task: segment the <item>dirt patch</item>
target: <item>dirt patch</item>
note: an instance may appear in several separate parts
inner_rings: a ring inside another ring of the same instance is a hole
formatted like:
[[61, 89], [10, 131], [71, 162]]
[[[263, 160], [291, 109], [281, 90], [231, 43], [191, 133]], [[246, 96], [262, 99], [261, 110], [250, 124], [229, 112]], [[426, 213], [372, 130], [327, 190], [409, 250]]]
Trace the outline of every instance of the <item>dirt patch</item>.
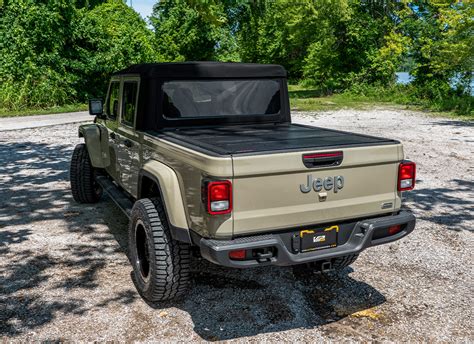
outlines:
[[352, 266], [338, 273], [295, 279], [289, 268], [262, 268], [242, 271], [222, 268], [203, 261], [195, 261], [193, 269], [194, 287], [184, 302], [153, 305], [145, 303], [136, 292], [130, 275], [131, 269], [127, 256], [127, 220], [107, 197], [94, 206], [74, 204], [69, 190], [68, 173], [69, 161], [74, 145], [80, 142], [75, 124], [0, 133], [0, 336], [13, 341], [41, 341], [78, 340], [89, 341], [122, 340], [161, 341], [224, 340], [319, 341], [323, 339], [369, 341], [474, 341], [472, 305], [473, 271], [474, 132], [472, 123], [429, 117], [419, 113], [395, 110], [377, 109], [369, 111], [343, 110], [324, 114], [300, 113], [294, 116], [295, 121], [320, 126], [398, 139], [404, 143], [406, 156], [418, 163], [417, 189], [406, 195], [406, 205], [418, 218], [416, 230], [402, 241], [366, 250]]

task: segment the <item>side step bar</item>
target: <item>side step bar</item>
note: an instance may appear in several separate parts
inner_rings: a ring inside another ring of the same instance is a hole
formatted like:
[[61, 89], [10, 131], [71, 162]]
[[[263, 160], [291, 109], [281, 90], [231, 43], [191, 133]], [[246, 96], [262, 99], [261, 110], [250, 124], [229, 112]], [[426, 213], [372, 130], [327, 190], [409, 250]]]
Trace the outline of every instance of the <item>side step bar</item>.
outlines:
[[95, 178], [98, 183], [109, 196], [125, 214], [130, 219], [133, 203], [126, 194], [126, 193], [119, 189], [119, 187], [114, 184], [110, 179], [105, 176], [100, 176], [100, 175]]
[[[132, 208], [134, 203], [130, 198], [127, 193], [118, 186], [109, 178], [103, 175], [99, 175], [95, 177], [96, 181], [123, 212], [130, 220]], [[190, 236], [189, 229], [176, 227], [169, 223], [169, 226], [173, 239], [190, 244], [193, 244]]]

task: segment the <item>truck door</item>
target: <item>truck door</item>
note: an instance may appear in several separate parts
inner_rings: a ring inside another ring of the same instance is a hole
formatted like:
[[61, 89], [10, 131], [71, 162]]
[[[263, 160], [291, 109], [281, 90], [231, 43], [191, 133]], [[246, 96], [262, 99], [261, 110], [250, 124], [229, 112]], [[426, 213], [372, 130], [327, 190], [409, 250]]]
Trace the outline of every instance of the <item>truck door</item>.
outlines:
[[112, 178], [118, 182], [120, 182], [120, 166], [117, 160], [117, 146], [116, 133], [118, 126], [120, 107], [120, 77], [113, 77], [110, 83], [105, 104], [105, 111], [106, 119], [104, 123], [108, 131], [109, 147], [110, 165], [106, 168], [107, 172]]
[[117, 162], [120, 167], [120, 182], [123, 188], [133, 196], [137, 197], [138, 177], [140, 166], [139, 134], [135, 130], [137, 108], [139, 87], [139, 77], [122, 77], [120, 119], [118, 127], [115, 136], [115, 140], [117, 155]]

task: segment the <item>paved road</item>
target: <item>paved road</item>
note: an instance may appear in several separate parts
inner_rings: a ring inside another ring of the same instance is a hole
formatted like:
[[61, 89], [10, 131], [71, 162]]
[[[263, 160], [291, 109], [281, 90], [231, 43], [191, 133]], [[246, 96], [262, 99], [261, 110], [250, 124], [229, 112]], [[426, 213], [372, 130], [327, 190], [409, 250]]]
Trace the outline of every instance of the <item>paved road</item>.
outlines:
[[42, 115], [19, 117], [14, 117], [0, 118], [0, 131], [6, 131], [13, 130], [26, 129], [49, 126], [63, 124], [73, 123], [87, 121], [91, 121], [93, 117], [86, 111], [78, 112], [46, 115]]

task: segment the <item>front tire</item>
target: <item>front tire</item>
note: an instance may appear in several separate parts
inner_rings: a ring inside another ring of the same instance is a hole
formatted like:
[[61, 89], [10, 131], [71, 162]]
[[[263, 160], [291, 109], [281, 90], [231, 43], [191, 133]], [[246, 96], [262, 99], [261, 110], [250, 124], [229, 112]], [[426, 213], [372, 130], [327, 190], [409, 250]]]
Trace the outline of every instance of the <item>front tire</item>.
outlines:
[[190, 282], [190, 246], [172, 239], [163, 205], [158, 198], [149, 199], [145, 198], [135, 202], [132, 210], [129, 228], [129, 252], [134, 274], [137, 289], [144, 298], [151, 302], [157, 302], [178, 299], [184, 295], [188, 289]]
[[70, 167], [70, 179], [72, 194], [75, 201], [79, 203], [95, 203], [99, 201], [102, 195], [103, 191], [99, 184], [95, 180], [95, 170], [91, 163], [89, 155], [85, 144], [78, 144], [75, 148], [72, 157]]

